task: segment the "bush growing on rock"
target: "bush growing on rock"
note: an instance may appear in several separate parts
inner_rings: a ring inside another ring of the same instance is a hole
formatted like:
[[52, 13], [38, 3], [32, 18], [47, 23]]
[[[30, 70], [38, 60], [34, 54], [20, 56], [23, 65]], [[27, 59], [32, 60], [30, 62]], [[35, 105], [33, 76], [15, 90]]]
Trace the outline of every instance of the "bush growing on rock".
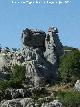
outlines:
[[0, 81], [0, 90], [5, 90], [8, 86], [9, 88], [9, 83], [6, 79], [5, 81], [1, 80]]
[[15, 64], [12, 68], [11, 78], [9, 82], [12, 88], [13, 87], [21, 86], [23, 81], [25, 80], [25, 72], [26, 70], [24, 66], [16, 65]]
[[15, 81], [21, 81], [25, 80], [25, 72], [26, 70], [24, 66], [21, 66], [16, 64], [16, 65], [13, 66], [12, 69], [11, 79]]

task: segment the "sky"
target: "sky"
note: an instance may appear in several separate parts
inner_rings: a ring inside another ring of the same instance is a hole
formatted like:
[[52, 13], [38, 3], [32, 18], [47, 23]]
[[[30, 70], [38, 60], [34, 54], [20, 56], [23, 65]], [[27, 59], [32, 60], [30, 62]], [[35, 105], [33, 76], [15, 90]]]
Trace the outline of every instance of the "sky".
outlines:
[[[0, 43], [2, 47], [16, 48], [20, 48], [21, 46], [21, 34], [23, 30], [23, 29], [28, 28], [36, 29], [40, 29], [46, 32], [47, 32], [49, 27], [53, 26], [58, 28], [59, 32], [59, 36], [60, 40], [61, 41], [63, 45], [71, 46], [76, 48], [80, 48], [80, 0], [39, 0], [27, 0], [29, 1], [23, 0], [0, 0]], [[52, 4], [48, 3], [50, 2], [55, 2]], [[65, 3], [65, 1], [70, 1], [67, 3]], [[29, 2], [32, 2], [32, 4], [29, 4]], [[63, 2], [60, 4], [58, 3]], [[27, 3], [24, 3], [25, 2]]]

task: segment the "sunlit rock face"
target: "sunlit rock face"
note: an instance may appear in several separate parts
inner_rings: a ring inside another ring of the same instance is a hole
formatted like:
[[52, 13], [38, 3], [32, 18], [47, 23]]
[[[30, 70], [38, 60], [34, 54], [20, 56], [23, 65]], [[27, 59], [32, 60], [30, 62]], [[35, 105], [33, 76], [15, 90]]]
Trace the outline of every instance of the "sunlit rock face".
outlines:
[[76, 84], [75, 82], [75, 87], [74, 88], [79, 91], [80, 91], [80, 80], [77, 80]]
[[57, 58], [63, 54], [63, 47], [61, 42], [60, 41], [58, 34], [58, 29], [54, 27], [49, 27], [48, 32], [46, 35], [45, 43], [46, 51], [45, 52], [45, 56], [50, 63], [54, 64], [56, 61], [56, 59], [59, 59]]

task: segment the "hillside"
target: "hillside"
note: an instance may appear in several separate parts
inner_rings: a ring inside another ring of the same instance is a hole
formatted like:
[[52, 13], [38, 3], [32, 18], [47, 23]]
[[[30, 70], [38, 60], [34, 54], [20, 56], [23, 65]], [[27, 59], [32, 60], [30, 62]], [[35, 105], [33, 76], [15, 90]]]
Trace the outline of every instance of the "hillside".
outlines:
[[56, 27], [49, 27], [48, 31], [47, 33], [43, 31], [39, 30], [35, 30], [26, 28], [26, 29], [22, 31], [21, 39], [21, 43], [22, 45], [21, 49], [12, 49], [12, 50], [7, 47], [3, 49], [4, 48], [0, 48], [0, 102], [0, 107], [74, 107], [79, 107], [80, 105], [80, 78], [80, 52], [78, 49], [66, 46], [63, 46], [59, 39], [58, 30]]

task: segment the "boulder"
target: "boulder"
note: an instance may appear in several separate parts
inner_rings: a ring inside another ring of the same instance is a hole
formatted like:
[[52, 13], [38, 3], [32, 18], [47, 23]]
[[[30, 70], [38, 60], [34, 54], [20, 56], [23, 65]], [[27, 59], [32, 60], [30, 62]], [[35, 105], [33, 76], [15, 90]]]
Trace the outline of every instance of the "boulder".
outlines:
[[54, 102], [47, 103], [43, 103], [41, 107], [62, 107], [62, 103], [57, 100], [52, 101]]
[[49, 61], [51, 64], [56, 65], [56, 63], [58, 59], [63, 53], [63, 47], [61, 42], [60, 41], [58, 34], [58, 29], [55, 27], [50, 27], [48, 30], [48, 32], [46, 36], [45, 43], [46, 50], [44, 54], [48, 62]]
[[76, 84], [75, 82], [75, 87], [74, 88], [79, 91], [80, 91], [80, 80], [77, 80]]

